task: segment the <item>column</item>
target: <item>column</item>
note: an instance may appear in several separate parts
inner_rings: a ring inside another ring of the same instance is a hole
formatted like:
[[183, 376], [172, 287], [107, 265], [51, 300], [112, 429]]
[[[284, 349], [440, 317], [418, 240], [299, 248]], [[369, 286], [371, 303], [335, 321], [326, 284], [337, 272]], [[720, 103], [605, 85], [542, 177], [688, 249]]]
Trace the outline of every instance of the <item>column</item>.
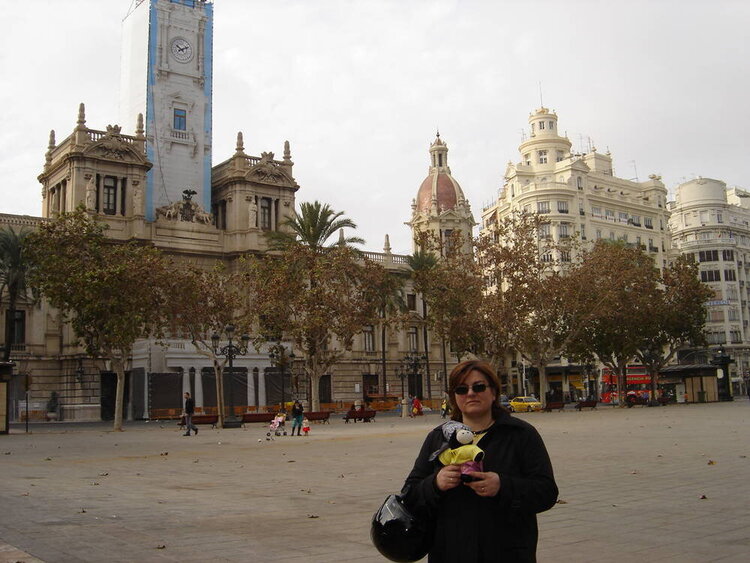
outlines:
[[144, 395], [143, 399], [144, 409], [144, 418], [150, 419], [149, 389], [149, 374], [147, 367], [144, 371]]
[[189, 392], [192, 394], [191, 390], [190, 381], [190, 376], [189, 371], [184, 368], [185, 367], [180, 367], [180, 373], [182, 377], [182, 392]]
[[267, 405], [266, 393], [265, 384], [265, 375], [264, 370], [259, 370], [259, 388], [258, 399], [259, 405]]
[[255, 381], [254, 383], [255, 368], [252, 369], [248, 368], [247, 383], [247, 406], [256, 406], [255, 399]]
[[204, 405], [202, 374], [202, 369], [195, 370], [195, 367], [191, 367], [190, 370], [194, 375], [194, 389], [195, 397], [194, 395], [195, 403], [196, 407], [203, 407]]

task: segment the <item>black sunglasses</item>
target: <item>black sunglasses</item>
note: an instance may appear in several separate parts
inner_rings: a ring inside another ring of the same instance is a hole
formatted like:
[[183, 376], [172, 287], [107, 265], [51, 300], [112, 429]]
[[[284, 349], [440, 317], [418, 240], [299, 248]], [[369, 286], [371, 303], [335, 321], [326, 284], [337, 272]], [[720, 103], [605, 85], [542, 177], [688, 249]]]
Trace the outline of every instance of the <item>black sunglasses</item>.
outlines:
[[[471, 385], [471, 389], [474, 393], [478, 394], [483, 392], [487, 389], [488, 385], [485, 383], [477, 382]], [[454, 389], [454, 393], [458, 395], [466, 395], [469, 391], [469, 386], [465, 385], [459, 385]]]

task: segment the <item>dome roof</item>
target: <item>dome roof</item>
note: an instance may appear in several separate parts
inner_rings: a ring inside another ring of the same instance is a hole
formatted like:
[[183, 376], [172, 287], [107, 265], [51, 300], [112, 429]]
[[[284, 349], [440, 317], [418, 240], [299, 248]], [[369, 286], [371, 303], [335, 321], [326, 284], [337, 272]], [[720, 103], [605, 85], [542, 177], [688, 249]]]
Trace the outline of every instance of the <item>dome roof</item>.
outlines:
[[458, 182], [452, 177], [447, 162], [448, 147], [438, 133], [436, 139], [430, 146], [431, 164], [428, 175], [420, 185], [415, 202], [415, 213], [433, 211], [433, 202], [438, 213], [453, 209], [465, 203], [465, 197]]
[[459, 201], [463, 200], [464, 196], [460, 186], [452, 177], [449, 173], [434, 170], [425, 178], [420, 187], [416, 199], [416, 210], [426, 212], [431, 209], [433, 199], [436, 199], [438, 211], [443, 211], [455, 208]]

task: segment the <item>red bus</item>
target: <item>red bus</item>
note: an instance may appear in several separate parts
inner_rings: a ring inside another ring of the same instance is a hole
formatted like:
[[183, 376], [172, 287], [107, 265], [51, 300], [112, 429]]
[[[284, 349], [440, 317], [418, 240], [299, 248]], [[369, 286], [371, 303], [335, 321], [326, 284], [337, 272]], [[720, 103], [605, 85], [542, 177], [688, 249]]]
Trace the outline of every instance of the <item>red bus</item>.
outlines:
[[[633, 392], [645, 398], [650, 398], [650, 388], [651, 378], [646, 367], [639, 365], [627, 366], [626, 371], [627, 382], [626, 385], [626, 392]], [[602, 382], [601, 402], [606, 403], [612, 403], [617, 401], [617, 374], [613, 373], [609, 368], [602, 368]]]

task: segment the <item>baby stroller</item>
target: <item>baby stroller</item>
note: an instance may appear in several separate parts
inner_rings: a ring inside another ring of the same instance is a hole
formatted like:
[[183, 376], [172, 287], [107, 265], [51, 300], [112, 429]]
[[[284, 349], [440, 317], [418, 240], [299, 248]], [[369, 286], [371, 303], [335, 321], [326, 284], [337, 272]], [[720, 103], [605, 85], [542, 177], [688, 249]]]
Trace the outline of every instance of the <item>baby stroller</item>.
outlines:
[[282, 414], [277, 414], [271, 422], [269, 426], [269, 431], [267, 432], [267, 436], [271, 437], [273, 433], [274, 436], [288, 435], [284, 427], [285, 420], [285, 416]]

